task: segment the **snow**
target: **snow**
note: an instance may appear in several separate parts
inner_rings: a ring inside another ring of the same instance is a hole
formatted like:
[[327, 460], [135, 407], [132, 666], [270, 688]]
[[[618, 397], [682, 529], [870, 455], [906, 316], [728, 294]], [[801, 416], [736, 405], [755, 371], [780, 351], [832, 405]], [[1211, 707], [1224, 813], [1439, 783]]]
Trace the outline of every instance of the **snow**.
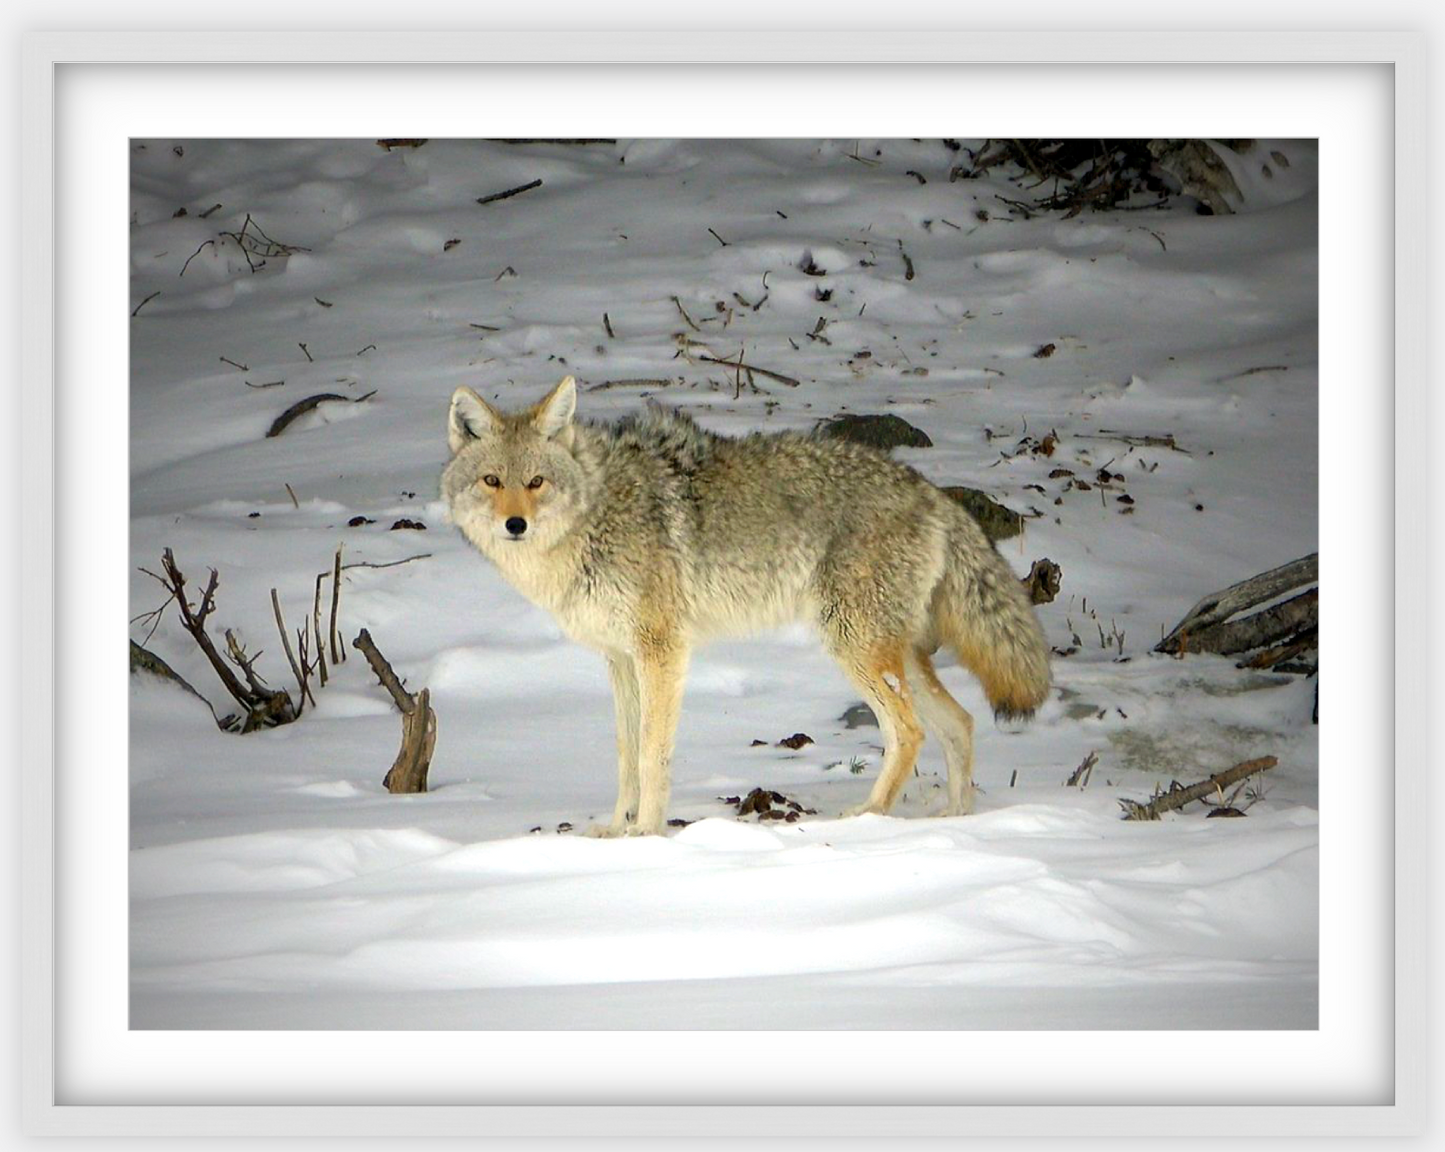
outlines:
[[[1178, 199], [1169, 209], [1011, 219], [1003, 179], [948, 183], [954, 156], [940, 141], [628, 141], [590, 147], [441, 141], [385, 153], [372, 141], [134, 141], [130, 306], [159, 291], [131, 320], [131, 615], [151, 611], [165, 594], [145, 573], [168, 546], [194, 586], [220, 571], [215, 629], [234, 628], [272, 683], [294, 689], [271, 617], [273, 586], [293, 631], [310, 612], [315, 579], [344, 545], [344, 572], [341, 635], [366, 627], [411, 688], [430, 687], [440, 726], [427, 795], [390, 797], [379, 784], [401, 739], [395, 707], [355, 651], [296, 724], [245, 736], [227, 734], [181, 689], [138, 675], [131, 684], [131, 1027], [142, 1028], [1315, 1028], [1318, 990], [1318, 745], [1311, 679], [1238, 670], [1223, 657], [1156, 657], [1147, 650], [1204, 594], [1317, 549], [1316, 202], [1312, 145], [1263, 140], [1293, 161], [1267, 182], [1234, 165], [1252, 212], [1203, 218]], [[993, 725], [977, 685], [957, 666], [941, 675], [978, 721], [978, 813], [939, 819], [944, 764], [931, 743], [892, 817], [836, 818], [866, 795], [880, 758], [877, 729], [841, 723], [856, 695], [802, 627], [714, 645], [695, 655], [679, 736], [671, 816], [693, 822], [664, 838], [593, 842], [568, 831], [610, 814], [615, 786], [610, 696], [603, 664], [507, 587], [447, 524], [437, 493], [449, 393], [463, 382], [508, 406], [530, 402], [567, 372], [580, 379], [582, 416], [613, 419], [654, 396], [721, 432], [807, 427], [839, 411], [892, 412], [925, 429], [935, 446], [896, 453], [940, 484], [972, 484], [1031, 516], [1025, 535], [1000, 546], [1020, 574], [1045, 555], [1063, 567], [1063, 592], [1039, 614], [1055, 647], [1055, 695], [1029, 726]], [[1150, 825], [1121, 822], [1117, 804], [1263, 754], [1280, 758], [1244, 819], [1206, 819], [1200, 804]], [[226, 712], [224, 693], [170, 609], [147, 644]], [[794, 824], [741, 822], [722, 800], [763, 785], [819, 811]], [[276, 241], [306, 248], [252, 273], [232, 241], [248, 214]], [[796, 389], [675, 355], [677, 336], [803, 381]], [[264, 432], [286, 407], [318, 391], [360, 398], [323, 405], [273, 439]], [[1123, 473], [1124, 485], [1066, 492], [1058, 468]], [[1173, 435], [1183, 452], [1096, 438], [1117, 433]], [[587, 389], [610, 380], [684, 377], [672, 387]], [[1099, 757], [1086, 788], [1062, 783], [1091, 750]], [[1055, 430], [1054, 456], [1007, 453]], [[476, 198], [540, 179], [543, 187], [483, 206]], [[776, 741], [801, 730], [815, 742], [792, 752]]]

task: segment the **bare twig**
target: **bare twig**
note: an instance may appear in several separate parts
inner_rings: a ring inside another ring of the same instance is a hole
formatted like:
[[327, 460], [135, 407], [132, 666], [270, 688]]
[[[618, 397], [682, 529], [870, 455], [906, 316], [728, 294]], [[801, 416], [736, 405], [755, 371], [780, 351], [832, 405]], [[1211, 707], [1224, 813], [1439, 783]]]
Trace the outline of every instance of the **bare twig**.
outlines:
[[316, 702], [309, 689], [307, 678], [298, 664], [287, 633], [279, 601], [277, 590], [273, 587], [271, 594], [274, 615], [281, 637], [285, 654], [298, 683], [299, 701], [297, 712], [298, 719], [308, 698], [314, 708]]
[[697, 358], [704, 361], [715, 363], [752, 372], [791, 387], [796, 387], [800, 385], [800, 380], [758, 366], [744, 363], [737, 359], [725, 359], [708, 355], [698, 354]]
[[404, 564], [421, 559], [429, 558], [434, 554], [426, 553], [407, 557], [401, 560], [386, 563], [360, 562], [353, 562], [342, 566], [343, 570], [349, 570], [353, 568], [387, 568]]
[[701, 330], [689, 315], [678, 297], [674, 294], [671, 298], [680, 314], [686, 322], [694, 331], [701, 332]]
[[145, 305], [160, 295], [162, 291], [158, 290], [145, 297], [130, 314], [133, 319]]
[[604, 381], [590, 387], [586, 390], [590, 392], [620, 387], [669, 387], [677, 382], [669, 378], [626, 378], [614, 380]]
[[207, 246], [214, 247], [215, 243], [214, 239], [208, 239], [201, 244], [186, 260], [178, 276], [183, 276], [189, 265], [200, 253]]
[[1069, 776], [1065, 786], [1076, 787], [1082, 787], [1087, 786], [1087, 782], [1098, 759], [1096, 752], [1090, 751], [1082, 762]]

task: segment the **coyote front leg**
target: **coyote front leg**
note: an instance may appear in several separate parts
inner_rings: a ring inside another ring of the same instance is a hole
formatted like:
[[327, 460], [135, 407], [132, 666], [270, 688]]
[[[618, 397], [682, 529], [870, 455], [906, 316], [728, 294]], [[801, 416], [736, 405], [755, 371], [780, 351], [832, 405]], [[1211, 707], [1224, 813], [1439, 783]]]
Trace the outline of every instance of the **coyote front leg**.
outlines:
[[607, 661], [614, 698], [618, 763], [618, 795], [611, 822], [606, 825], [595, 825], [587, 831], [593, 836], [620, 836], [626, 833], [628, 824], [637, 815], [640, 790], [638, 764], [640, 713], [639, 689], [633, 659], [625, 653], [608, 654]]
[[638, 688], [639, 708], [638, 777], [640, 792], [635, 825], [628, 831], [640, 834], [655, 834], [663, 832], [670, 790], [670, 763], [681, 706], [688, 656], [681, 646], [643, 646], [634, 661]]

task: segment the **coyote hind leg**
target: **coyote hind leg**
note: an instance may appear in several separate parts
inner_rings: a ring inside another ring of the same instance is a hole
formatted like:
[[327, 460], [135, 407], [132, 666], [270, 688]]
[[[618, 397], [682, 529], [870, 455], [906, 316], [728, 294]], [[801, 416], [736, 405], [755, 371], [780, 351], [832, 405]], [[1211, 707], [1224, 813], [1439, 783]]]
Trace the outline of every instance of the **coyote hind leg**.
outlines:
[[886, 813], [890, 810], [915, 764], [924, 735], [914, 710], [913, 695], [905, 668], [904, 644], [887, 641], [865, 652], [833, 650], [835, 657], [878, 717], [885, 747], [882, 769], [866, 802], [844, 814]]
[[907, 665], [915, 690], [914, 695], [918, 712], [929, 735], [937, 739], [943, 749], [948, 775], [948, 800], [946, 814], [950, 816], [968, 815], [972, 810], [974, 801], [973, 770], [973, 718], [947, 690], [937, 675], [927, 649], [915, 646], [909, 653]]

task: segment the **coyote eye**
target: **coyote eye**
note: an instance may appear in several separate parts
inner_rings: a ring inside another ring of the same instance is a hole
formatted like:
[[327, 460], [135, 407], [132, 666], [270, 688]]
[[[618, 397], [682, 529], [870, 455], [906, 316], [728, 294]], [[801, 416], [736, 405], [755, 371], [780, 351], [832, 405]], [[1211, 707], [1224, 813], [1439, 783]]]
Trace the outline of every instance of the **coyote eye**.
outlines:
[[494, 474], [488, 474], [483, 477], [483, 481], [488, 487], [495, 488], [501, 488], [501, 483], [498, 477]]
[[534, 477], [525, 485], [529, 489], [539, 489], [545, 480], [539, 475]]

